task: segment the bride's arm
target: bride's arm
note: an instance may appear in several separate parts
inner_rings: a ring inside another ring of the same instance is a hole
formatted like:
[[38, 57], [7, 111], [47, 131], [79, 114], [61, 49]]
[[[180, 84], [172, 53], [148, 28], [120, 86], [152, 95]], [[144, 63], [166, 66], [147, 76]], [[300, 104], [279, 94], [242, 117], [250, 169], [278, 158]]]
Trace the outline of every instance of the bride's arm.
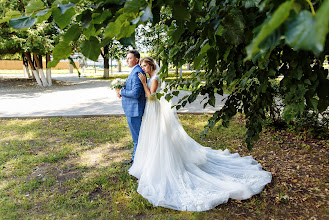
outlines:
[[151, 84], [151, 88], [149, 89], [146, 82], [146, 77], [141, 73], [139, 73], [139, 76], [138, 76], [142, 83], [144, 88], [145, 93], [148, 99], [150, 99], [151, 94], [155, 93], [157, 91], [158, 85], [158, 81], [154, 79]]

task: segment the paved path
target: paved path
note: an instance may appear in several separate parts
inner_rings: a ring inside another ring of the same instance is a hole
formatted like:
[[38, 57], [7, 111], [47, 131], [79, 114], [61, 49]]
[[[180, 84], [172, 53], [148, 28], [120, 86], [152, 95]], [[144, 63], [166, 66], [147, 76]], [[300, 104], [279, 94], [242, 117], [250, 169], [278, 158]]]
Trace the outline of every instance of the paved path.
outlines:
[[[51, 117], [55, 116], [72, 117], [107, 116], [108, 115], [124, 115], [121, 103], [121, 100], [116, 97], [115, 91], [109, 88], [110, 81], [96, 79], [92, 79], [83, 77], [79, 78], [76, 74], [53, 74], [53, 79], [63, 81], [71, 84], [67, 86], [59, 85], [55, 85], [51, 87], [43, 88], [36, 86], [24, 88], [20, 87], [15, 87], [9, 88], [0, 84], [0, 118], [41, 117]], [[203, 97], [199, 96], [196, 101], [191, 104], [187, 104], [185, 108], [179, 109], [178, 113], [212, 113], [224, 106], [222, 99], [225, 97], [217, 96], [217, 103], [216, 108], [210, 107], [203, 109], [203, 104], [199, 104]], [[173, 98], [172, 103], [176, 104], [179, 99], [189, 92], [182, 91], [178, 97]], [[0, 75], [0, 77], [8, 77], [8, 75]]]

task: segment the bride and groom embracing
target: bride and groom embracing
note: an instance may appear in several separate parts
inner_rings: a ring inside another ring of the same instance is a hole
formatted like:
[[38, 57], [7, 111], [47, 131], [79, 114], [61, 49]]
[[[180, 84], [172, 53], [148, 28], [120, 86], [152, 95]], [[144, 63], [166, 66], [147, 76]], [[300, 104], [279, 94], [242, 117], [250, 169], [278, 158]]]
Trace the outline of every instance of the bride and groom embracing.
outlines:
[[[154, 205], [184, 211], [205, 211], [211, 209], [220, 204], [227, 202], [229, 198], [243, 200], [261, 192], [265, 185], [271, 181], [271, 173], [262, 170], [261, 165], [250, 156], [242, 157], [237, 153], [232, 154], [227, 150], [216, 150], [200, 145], [187, 134], [180, 123], [177, 116], [170, 103], [163, 98], [157, 100], [153, 94], [160, 90], [161, 81], [157, 73], [159, 68], [152, 58], [146, 57], [140, 61], [140, 55], [138, 51], [132, 50], [127, 53], [127, 63], [132, 69], [126, 81], [125, 88], [116, 90], [118, 97], [122, 98], [122, 104], [131, 133], [134, 144], [134, 149], [131, 161], [132, 165], [129, 169], [129, 173], [139, 179], [137, 192]], [[145, 73], [150, 76], [147, 81]]]

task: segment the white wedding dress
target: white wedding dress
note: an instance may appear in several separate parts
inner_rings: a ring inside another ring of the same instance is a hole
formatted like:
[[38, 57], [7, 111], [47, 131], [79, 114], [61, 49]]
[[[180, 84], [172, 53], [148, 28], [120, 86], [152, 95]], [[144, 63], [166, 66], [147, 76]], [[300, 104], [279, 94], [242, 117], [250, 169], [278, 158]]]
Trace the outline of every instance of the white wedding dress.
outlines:
[[[240, 157], [238, 153], [232, 154], [227, 150], [216, 150], [202, 146], [195, 141], [185, 132], [169, 102], [168, 103], [163, 97], [159, 100], [151, 101], [147, 101], [140, 132], [137, 149], [135, 155], [134, 162], [129, 171], [129, 173], [139, 179], [137, 192], [154, 205], [184, 211], [203, 211], [211, 209], [219, 204], [227, 202], [229, 198], [241, 200], [250, 198], [253, 195], [260, 193], [266, 184], [271, 182], [271, 173], [266, 171], [262, 170], [261, 165], [250, 156], [244, 157]], [[148, 80], [148, 86], [150, 87], [152, 80], [158, 80], [160, 86], [159, 76], [155, 76]]]

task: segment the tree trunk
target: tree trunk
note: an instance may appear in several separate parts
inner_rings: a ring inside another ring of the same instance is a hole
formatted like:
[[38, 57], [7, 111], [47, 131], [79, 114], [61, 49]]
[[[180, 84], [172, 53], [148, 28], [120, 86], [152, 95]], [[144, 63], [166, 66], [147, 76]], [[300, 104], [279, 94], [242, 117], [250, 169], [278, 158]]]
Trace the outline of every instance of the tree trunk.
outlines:
[[32, 72], [39, 86], [42, 86], [42, 82], [41, 81], [38, 73], [36, 69], [30, 53], [24, 53], [24, 55], [26, 58], [30, 66]]
[[179, 72], [180, 77], [182, 80], [182, 67], [180, 67]]
[[118, 59], [118, 72], [122, 72], [122, 67], [120, 59]]
[[34, 54], [34, 58], [37, 66], [37, 69], [39, 73], [42, 83], [43, 87], [49, 86], [48, 82], [43, 71], [42, 64], [42, 56], [37, 56], [39, 55]]
[[48, 84], [50, 86], [52, 86], [51, 72], [51, 68], [48, 68], [48, 64], [50, 61], [50, 54], [46, 54], [46, 72]]
[[190, 63], [187, 63], [187, 70], [190, 70]]
[[111, 60], [111, 75], [113, 75], [113, 69], [112, 62], [112, 58]]
[[178, 69], [179, 68], [175, 67], [175, 72], [177, 79], [178, 77]]
[[69, 73], [72, 74], [73, 74], [73, 66], [70, 62], [69, 64]]
[[32, 75], [31, 77], [28, 65], [28, 62], [26, 57], [23, 52], [22, 56], [23, 60], [23, 66], [24, 76], [29, 78], [30, 80], [32, 77]]
[[83, 55], [82, 62], [82, 72], [85, 73], [86, 63], [85, 58]]
[[103, 78], [109, 78], [109, 68], [105, 68], [104, 66], [104, 69]]
[[107, 55], [109, 52], [109, 44], [105, 46], [104, 49], [104, 54], [102, 54], [102, 55], [104, 59], [104, 69], [103, 78], [109, 78], [109, 59]]

